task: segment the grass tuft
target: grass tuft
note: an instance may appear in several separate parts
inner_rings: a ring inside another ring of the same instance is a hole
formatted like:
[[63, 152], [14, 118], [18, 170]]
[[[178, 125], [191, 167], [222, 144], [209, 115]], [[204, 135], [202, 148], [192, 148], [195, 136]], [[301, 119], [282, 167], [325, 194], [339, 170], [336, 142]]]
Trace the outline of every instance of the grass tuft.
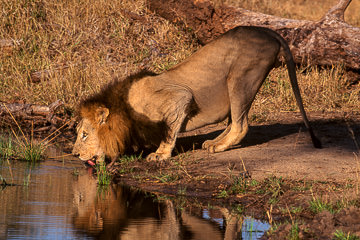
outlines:
[[112, 177], [111, 173], [107, 171], [105, 161], [101, 161], [96, 166], [97, 181], [100, 186], [106, 186], [110, 184], [112, 179]]
[[0, 136], [0, 162], [5, 159], [9, 159], [14, 157], [16, 149], [13, 141], [11, 137], [5, 138], [4, 136]]
[[272, 204], [278, 202], [280, 196], [284, 193], [284, 188], [283, 190], [284, 185], [284, 181], [282, 178], [282, 177], [271, 176], [271, 177], [266, 178], [264, 182], [267, 194], [271, 195], [270, 196], [269, 203]]
[[299, 232], [300, 232], [299, 226], [297, 222], [296, 222], [292, 224], [289, 232], [288, 239], [291, 240], [300, 240]]
[[20, 150], [21, 155], [20, 156], [22, 155], [22, 159], [23, 159], [30, 162], [37, 162], [44, 159], [44, 153], [47, 147], [47, 146], [40, 143], [31, 143], [26, 145], [22, 148]]
[[44, 159], [45, 155], [45, 151], [48, 144], [40, 143], [32, 139], [29, 141], [23, 142], [17, 135], [14, 137], [18, 140], [14, 141], [10, 134], [9, 138], [1, 136], [0, 139], [0, 160], [8, 160], [15, 159], [22, 160], [34, 163]]
[[330, 212], [330, 213], [334, 213], [335, 211], [331, 203], [327, 201], [323, 200], [322, 199], [313, 197], [313, 198], [309, 203], [309, 208], [312, 212], [316, 214], [326, 210]]
[[332, 239], [337, 240], [360, 240], [360, 237], [359, 237], [355, 235], [350, 233], [351, 232], [345, 233], [341, 230], [336, 230], [335, 234], [334, 232], [334, 238]]
[[117, 161], [119, 164], [119, 170], [118, 170], [120, 174], [123, 174], [133, 172], [133, 167], [131, 167], [131, 163], [138, 161], [142, 159], [142, 153], [138, 154], [140, 155], [124, 155]]

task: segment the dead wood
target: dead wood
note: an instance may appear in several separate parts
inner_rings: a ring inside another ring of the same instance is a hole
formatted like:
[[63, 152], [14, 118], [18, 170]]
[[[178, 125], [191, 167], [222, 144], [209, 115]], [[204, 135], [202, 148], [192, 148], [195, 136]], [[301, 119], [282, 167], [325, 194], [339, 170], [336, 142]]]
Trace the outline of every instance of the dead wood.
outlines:
[[333, 7], [318, 21], [298, 20], [282, 18], [246, 10], [241, 8], [236, 8], [227, 6], [223, 6], [216, 8], [208, 1], [196, 0], [185, 0], [181, 1], [171, 0], [148, 0], [149, 8], [170, 21], [184, 24], [189, 28], [193, 29], [200, 42], [204, 44], [221, 34], [230, 29], [240, 25], [245, 25], [260, 26], [270, 28], [281, 34], [287, 41], [292, 51], [295, 61], [300, 64], [304, 64], [330, 66], [337, 64], [343, 64], [346, 68], [360, 71], [360, 28], [349, 25], [344, 20], [344, 12], [352, 0], [341, 0]]
[[8, 104], [0, 102], [0, 115], [9, 114], [9, 110], [12, 114], [16, 115], [19, 114], [24, 114], [30, 116], [38, 116], [36, 115], [44, 116], [48, 116], [49, 114], [53, 114], [55, 110], [64, 104], [60, 101], [58, 100], [53, 103], [47, 106], [45, 105], [27, 104], [19, 103], [10, 103]]
[[64, 104], [58, 100], [49, 105], [23, 104], [25, 103], [6, 103], [0, 102], [0, 127], [9, 126], [14, 126], [15, 124], [14, 118], [21, 127], [30, 128], [24, 131], [31, 129], [35, 132], [48, 131], [52, 132], [67, 122], [68, 126], [67, 129], [71, 130], [74, 126], [75, 120], [69, 122], [68, 117], [58, 110]]

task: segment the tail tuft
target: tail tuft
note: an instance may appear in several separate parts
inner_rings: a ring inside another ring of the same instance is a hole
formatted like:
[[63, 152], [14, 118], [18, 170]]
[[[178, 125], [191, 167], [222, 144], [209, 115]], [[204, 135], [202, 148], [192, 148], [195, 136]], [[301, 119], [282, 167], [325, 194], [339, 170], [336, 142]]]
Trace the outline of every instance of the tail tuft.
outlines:
[[311, 137], [312, 143], [313, 141], [313, 146], [316, 148], [320, 149], [322, 148], [322, 144], [320, 140], [315, 136], [311, 128], [310, 127], [309, 132]]

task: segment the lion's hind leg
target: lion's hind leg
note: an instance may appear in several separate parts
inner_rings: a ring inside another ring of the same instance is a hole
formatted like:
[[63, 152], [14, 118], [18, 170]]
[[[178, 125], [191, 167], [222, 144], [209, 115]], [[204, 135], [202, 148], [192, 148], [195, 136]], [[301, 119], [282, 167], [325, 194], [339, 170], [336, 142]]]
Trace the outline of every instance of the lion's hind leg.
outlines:
[[[239, 65], [236, 71], [230, 73], [229, 79], [227, 81], [231, 112], [231, 124], [221, 136], [221, 138], [217, 138], [216, 141], [204, 144], [209, 152], [221, 152], [226, 150], [235, 145], [239, 144], [240, 142], [245, 136], [248, 131], [248, 113], [256, 94], [262, 83], [267, 75], [268, 71], [260, 71], [249, 63], [249, 65]], [[264, 69], [270, 69], [269, 67]]]
[[236, 122], [229, 125], [219, 137], [215, 139], [210, 142], [205, 142], [203, 146], [206, 149], [211, 153], [224, 151], [237, 144], [243, 139], [248, 131], [247, 110], [245, 114], [244, 112], [244, 116], [240, 122]]
[[229, 123], [222, 133], [214, 139], [208, 140], [207, 140], [202, 144], [202, 148], [205, 149], [209, 149], [211, 145], [212, 146], [215, 145], [215, 144], [223, 139], [229, 132], [231, 128], [231, 123]]

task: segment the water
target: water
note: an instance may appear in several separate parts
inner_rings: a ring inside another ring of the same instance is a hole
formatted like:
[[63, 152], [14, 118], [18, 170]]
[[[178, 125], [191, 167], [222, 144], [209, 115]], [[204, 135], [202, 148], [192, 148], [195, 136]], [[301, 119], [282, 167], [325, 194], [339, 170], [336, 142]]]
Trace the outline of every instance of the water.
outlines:
[[86, 171], [80, 161], [68, 159], [62, 160], [54, 160], [50, 159], [33, 166], [21, 161], [10, 161], [11, 168], [5, 160], [0, 165], [0, 174], [9, 183], [14, 182], [15, 186], [0, 187], [0, 239], [140, 239], [162, 239], [259, 239], [269, 228], [269, 224], [251, 218], [232, 215], [226, 208], [210, 209], [179, 209], [172, 200], [163, 200], [163, 196], [147, 193], [125, 186], [113, 184], [106, 188], [97, 188], [96, 181], [90, 173]]

